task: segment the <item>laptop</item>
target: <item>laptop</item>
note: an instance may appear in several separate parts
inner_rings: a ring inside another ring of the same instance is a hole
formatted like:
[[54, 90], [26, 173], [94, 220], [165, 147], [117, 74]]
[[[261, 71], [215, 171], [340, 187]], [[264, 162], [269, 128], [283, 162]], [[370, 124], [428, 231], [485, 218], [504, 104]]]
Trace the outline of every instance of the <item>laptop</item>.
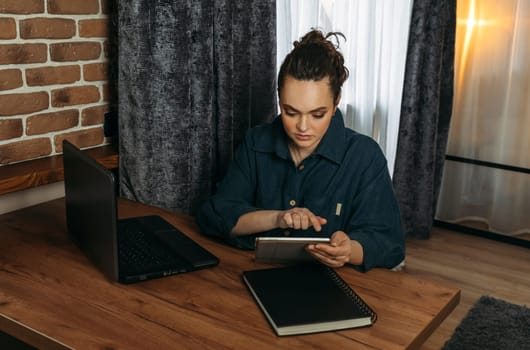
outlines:
[[67, 227], [69, 235], [76, 244], [101, 271], [112, 280], [124, 283], [130, 283], [182, 273], [215, 266], [219, 263], [219, 259], [179, 230], [159, 216], [146, 216], [123, 219], [117, 219], [116, 181], [113, 173], [67, 140], [63, 140], [63, 153], [66, 211]]

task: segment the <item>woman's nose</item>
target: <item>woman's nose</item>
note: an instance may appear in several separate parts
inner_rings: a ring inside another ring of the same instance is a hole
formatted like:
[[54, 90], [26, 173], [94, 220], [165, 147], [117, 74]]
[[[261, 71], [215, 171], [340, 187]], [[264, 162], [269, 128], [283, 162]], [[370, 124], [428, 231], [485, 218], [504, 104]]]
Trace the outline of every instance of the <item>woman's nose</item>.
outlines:
[[306, 131], [308, 128], [308, 123], [307, 116], [300, 116], [300, 118], [298, 120], [297, 125], [296, 125], [298, 130], [302, 131]]

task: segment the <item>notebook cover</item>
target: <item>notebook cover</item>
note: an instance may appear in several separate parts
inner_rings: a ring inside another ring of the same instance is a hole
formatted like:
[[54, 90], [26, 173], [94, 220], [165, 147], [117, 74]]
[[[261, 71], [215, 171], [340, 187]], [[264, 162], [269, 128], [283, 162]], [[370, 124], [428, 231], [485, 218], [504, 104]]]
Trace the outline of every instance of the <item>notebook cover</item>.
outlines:
[[364, 326], [368, 326], [375, 322], [376, 314], [344, 281], [334, 270], [320, 264], [312, 264], [310, 265], [295, 265], [277, 268], [247, 271], [243, 272], [243, 279], [260, 307], [278, 335], [283, 335], [309, 333]]

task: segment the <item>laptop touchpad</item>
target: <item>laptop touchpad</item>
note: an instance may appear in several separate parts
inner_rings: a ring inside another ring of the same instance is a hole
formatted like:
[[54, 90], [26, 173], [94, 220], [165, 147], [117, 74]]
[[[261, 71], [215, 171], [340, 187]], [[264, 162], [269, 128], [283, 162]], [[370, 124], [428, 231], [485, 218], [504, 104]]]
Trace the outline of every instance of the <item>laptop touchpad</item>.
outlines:
[[203, 266], [209, 266], [215, 263], [218, 260], [207, 251], [191, 239], [176, 229], [174, 230], [155, 231], [155, 235], [162, 241], [167, 244], [181, 255], [181, 257], [190, 262], [194, 267], [199, 268]]

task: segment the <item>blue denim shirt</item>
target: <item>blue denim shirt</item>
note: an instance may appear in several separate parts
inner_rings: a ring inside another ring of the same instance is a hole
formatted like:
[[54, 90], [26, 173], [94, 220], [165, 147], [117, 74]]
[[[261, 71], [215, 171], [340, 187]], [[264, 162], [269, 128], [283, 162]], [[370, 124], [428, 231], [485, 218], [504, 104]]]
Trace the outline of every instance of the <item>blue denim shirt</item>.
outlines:
[[271, 123], [255, 127], [248, 131], [216, 193], [203, 204], [196, 215], [197, 222], [204, 234], [222, 238], [240, 248], [253, 249], [256, 235], [244, 236], [231, 235], [231, 231], [242, 214], [257, 210], [284, 210], [294, 207], [306, 207], [316, 215], [326, 218], [327, 222], [318, 234], [311, 228], [306, 231], [278, 229], [258, 234], [267, 236], [296, 235], [322, 235], [331, 236], [336, 230], [342, 230], [364, 247], [364, 264], [357, 269], [365, 271], [373, 267], [394, 267], [404, 259], [405, 247], [399, 212], [385, 158], [378, 144], [370, 138], [345, 127], [341, 113], [337, 110], [326, 133], [315, 151], [296, 167], [290, 155], [287, 144], [287, 137], [283, 129], [280, 116]]

